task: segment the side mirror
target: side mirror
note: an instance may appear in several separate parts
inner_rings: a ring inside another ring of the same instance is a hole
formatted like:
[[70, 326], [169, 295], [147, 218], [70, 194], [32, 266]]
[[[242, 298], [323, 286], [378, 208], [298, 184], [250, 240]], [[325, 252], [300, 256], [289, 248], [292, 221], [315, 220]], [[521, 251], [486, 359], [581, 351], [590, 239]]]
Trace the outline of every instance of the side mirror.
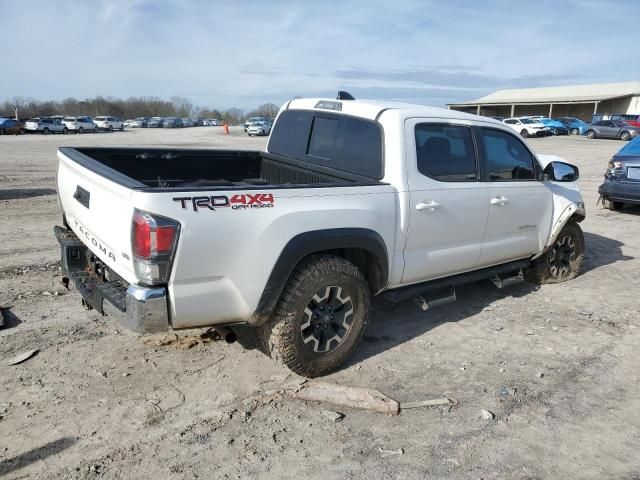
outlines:
[[567, 163], [561, 162], [551, 162], [546, 166], [544, 170], [544, 174], [551, 180], [561, 182], [571, 182], [576, 181], [579, 177], [579, 169], [575, 166]]

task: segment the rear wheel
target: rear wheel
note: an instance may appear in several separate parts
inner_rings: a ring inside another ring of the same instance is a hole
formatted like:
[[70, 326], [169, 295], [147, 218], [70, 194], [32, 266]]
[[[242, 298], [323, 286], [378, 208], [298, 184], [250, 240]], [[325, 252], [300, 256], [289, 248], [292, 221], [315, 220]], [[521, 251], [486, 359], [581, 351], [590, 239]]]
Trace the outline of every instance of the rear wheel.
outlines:
[[44, 128], [42, 132], [43, 134], [48, 135], [50, 132], [49, 128]]
[[591, 139], [595, 139], [596, 137], [596, 132], [593, 130], [589, 130], [587, 133], [587, 138]]
[[579, 129], [577, 128], [575, 128], [571, 130], [571, 134], [574, 135], [579, 135]]
[[78, 134], [83, 134], [84, 132], [84, 131], [83, 127], [80, 127], [77, 131]]
[[522, 129], [524, 130], [521, 130], [520, 135], [524, 138], [528, 138], [529, 134], [527, 130], [526, 129]]
[[114, 131], [114, 129], [113, 125], [109, 125], [109, 131], [112, 132]]
[[308, 377], [315, 377], [329, 373], [343, 365], [359, 344], [367, 323], [370, 301], [369, 287], [361, 271], [350, 262], [340, 257], [328, 255], [310, 257], [297, 267], [289, 279], [271, 321], [262, 331], [264, 347], [271, 357], [297, 374]]
[[68, 128], [66, 127], [64, 127], [62, 131], [62, 133], [66, 135], [67, 133], [68, 135]]
[[525, 272], [525, 279], [530, 282], [538, 284], [546, 284], [561, 283], [575, 278], [580, 272], [584, 257], [585, 246], [583, 233], [579, 225], [573, 221], [569, 221], [561, 231], [551, 247], [537, 259], [533, 261], [531, 266]]
[[608, 200], [607, 203], [607, 208], [611, 210], [617, 211], [620, 210], [624, 207], [624, 202]]
[[624, 141], [628, 141], [629, 140], [631, 136], [629, 132], [627, 131], [623, 131], [620, 136], [620, 139]]

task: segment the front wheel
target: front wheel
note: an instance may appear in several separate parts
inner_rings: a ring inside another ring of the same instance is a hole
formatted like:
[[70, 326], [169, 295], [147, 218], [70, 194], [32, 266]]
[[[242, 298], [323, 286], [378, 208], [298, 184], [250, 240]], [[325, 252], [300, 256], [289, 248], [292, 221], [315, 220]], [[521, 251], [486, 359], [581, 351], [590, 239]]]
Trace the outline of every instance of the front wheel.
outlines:
[[66, 127], [64, 127], [62, 131], [62, 133], [66, 135], [67, 133], [68, 135], [68, 128]]
[[80, 127], [77, 131], [78, 134], [83, 134], [84, 132], [84, 131], [83, 127]]
[[329, 255], [311, 256], [298, 266], [289, 279], [270, 322], [262, 331], [264, 347], [271, 357], [297, 374], [308, 377], [317, 377], [335, 370], [344, 364], [359, 344], [368, 320], [370, 297], [368, 284], [362, 272], [352, 263], [340, 257]]
[[44, 128], [42, 132], [43, 134], [48, 135], [50, 132], [51, 131], [47, 128]]
[[623, 131], [620, 136], [620, 139], [624, 141], [626, 141], [630, 140], [631, 136], [629, 132], [627, 131]]
[[529, 134], [527, 130], [526, 129], [522, 129], [524, 130], [521, 130], [520, 135], [524, 138], [528, 138]]
[[611, 210], [617, 211], [622, 209], [624, 206], [624, 202], [616, 201], [609, 200], [607, 203], [607, 208], [609, 208]]
[[596, 138], [596, 134], [595, 131], [591, 130], [590, 129], [587, 133], [587, 138], [591, 139], [595, 139]]
[[574, 135], [579, 135], [579, 133], [580, 133], [578, 128], [575, 128], [571, 130], [571, 134]]
[[532, 283], [539, 284], [548, 284], [561, 283], [575, 278], [580, 272], [584, 258], [585, 245], [583, 233], [578, 223], [570, 220], [563, 228], [550, 248], [538, 258], [532, 262], [531, 266], [524, 272], [526, 280]]

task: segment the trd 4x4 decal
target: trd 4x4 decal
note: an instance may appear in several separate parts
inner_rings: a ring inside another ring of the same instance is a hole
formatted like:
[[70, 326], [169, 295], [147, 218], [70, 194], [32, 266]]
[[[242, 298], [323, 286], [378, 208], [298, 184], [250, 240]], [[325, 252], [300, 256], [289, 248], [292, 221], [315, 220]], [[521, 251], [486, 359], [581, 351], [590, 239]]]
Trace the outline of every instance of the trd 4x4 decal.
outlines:
[[275, 201], [272, 193], [247, 193], [245, 194], [235, 194], [230, 198], [224, 195], [210, 196], [184, 197], [175, 197], [172, 201], [180, 202], [182, 209], [188, 209], [190, 205], [195, 213], [202, 209], [206, 209], [214, 211], [218, 208], [230, 207], [235, 210], [243, 209], [270, 208], [274, 207]]

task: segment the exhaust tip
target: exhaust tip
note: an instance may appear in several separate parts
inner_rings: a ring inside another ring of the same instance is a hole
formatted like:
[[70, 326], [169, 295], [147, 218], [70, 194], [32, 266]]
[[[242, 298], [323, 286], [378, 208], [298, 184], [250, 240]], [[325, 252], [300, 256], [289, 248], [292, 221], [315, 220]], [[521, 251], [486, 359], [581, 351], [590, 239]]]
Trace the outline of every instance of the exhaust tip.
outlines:
[[235, 343], [237, 340], [237, 336], [234, 331], [227, 327], [219, 326], [221, 327], [214, 327], [215, 332], [219, 335], [219, 337], [229, 344]]

